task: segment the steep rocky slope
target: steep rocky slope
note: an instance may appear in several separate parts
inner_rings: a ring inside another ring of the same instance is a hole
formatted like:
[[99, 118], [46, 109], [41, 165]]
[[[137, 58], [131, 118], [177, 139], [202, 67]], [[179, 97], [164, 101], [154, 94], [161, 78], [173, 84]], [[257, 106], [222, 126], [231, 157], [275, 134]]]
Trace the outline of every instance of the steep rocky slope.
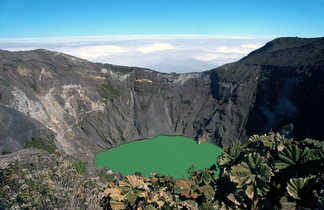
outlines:
[[44, 138], [55, 134], [57, 147], [66, 153], [81, 159], [93, 160], [97, 152], [134, 140], [161, 135], [183, 135], [207, 140], [222, 146], [230, 144], [233, 139], [245, 140], [250, 134], [263, 133], [271, 130], [279, 130], [283, 133], [297, 137], [324, 138], [324, 133], [320, 127], [320, 121], [324, 116], [324, 87], [324, 38], [309, 39], [291, 38], [280, 38], [272, 41], [241, 60], [206, 72], [185, 74], [164, 74], [145, 69], [94, 63], [57, 52], [38, 50], [19, 52], [0, 51], [0, 151], [14, 151], [22, 148], [24, 143], [32, 138]]

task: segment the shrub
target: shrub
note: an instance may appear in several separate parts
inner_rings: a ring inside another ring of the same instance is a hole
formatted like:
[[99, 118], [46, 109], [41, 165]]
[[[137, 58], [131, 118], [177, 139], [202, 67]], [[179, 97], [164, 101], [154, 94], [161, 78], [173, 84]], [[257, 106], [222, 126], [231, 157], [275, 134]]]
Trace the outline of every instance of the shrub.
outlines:
[[104, 171], [101, 171], [99, 174], [100, 178], [104, 181], [107, 182], [113, 182], [115, 178], [116, 177], [112, 174], [108, 174]]
[[33, 138], [32, 140], [24, 142], [24, 148], [35, 148], [44, 150], [50, 153], [55, 153], [55, 152], [57, 148], [55, 142], [55, 136], [50, 136], [45, 140], [44, 140], [40, 138]]
[[[152, 173], [150, 178], [137, 175], [129, 175], [118, 181], [114, 177], [103, 172], [96, 179], [85, 176], [87, 162], [83, 161], [70, 162], [63, 156], [57, 153], [51, 154], [44, 157], [35, 156], [36, 160], [32, 163], [22, 164], [18, 162], [0, 170], [0, 202], [3, 207], [10, 209], [98, 209], [99, 205], [105, 209], [324, 209], [324, 142], [308, 139], [301, 141], [295, 141], [271, 132], [267, 135], [253, 136], [246, 142], [242, 144], [238, 142], [229, 147], [225, 147], [223, 153], [216, 164], [220, 169], [219, 175], [212, 170], [194, 170], [194, 166], [188, 170], [189, 178], [175, 179], [169, 176]], [[104, 181], [106, 186], [104, 187], [100, 180]]]
[[72, 166], [78, 174], [83, 175], [85, 175], [86, 169], [86, 167], [88, 163], [85, 161], [79, 160], [81, 161], [76, 161], [72, 163]]
[[102, 84], [99, 90], [99, 94], [103, 101], [106, 102], [111, 99], [119, 96], [120, 95], [119, 91], [111, 86], [111, 84], [107, 83], [103, 84]]
[[3, 169], [0, 169], [0, 204], [6, 209], [99, 209], [100, 193], [104, 189], [100, 186], [104, 185], [97, 179], [82, 176], [78, 173], [77, 173], [71, 162], [69, 161], [63, 156], [56, 154], [49, 155], [31, 157], [32, 162], [23, 164], [18, 162], [14, 163]]

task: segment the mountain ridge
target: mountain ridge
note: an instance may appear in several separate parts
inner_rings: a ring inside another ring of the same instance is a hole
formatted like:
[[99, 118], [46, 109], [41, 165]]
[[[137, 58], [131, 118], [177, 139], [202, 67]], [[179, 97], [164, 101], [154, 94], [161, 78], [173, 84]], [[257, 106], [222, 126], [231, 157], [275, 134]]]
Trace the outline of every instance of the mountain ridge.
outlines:
[[[277, 38], [238, 61], [208, 71], [197, 73], [175, 74], [160, 73], [149, 69], [94, 63], [65, 54], [41, 49], [17, 52], [0, 51], [0, 106], [20, 112], [30, 119], [30, 124], [35, 126], [34, 132], [26, 129], [26, 139], [15, 139], [14, 135], [9, 133], [5, 126], [0, 125], [3, 136], [0, 140], [0, 150], [5, 151], [6, 142], [13, 141], [17, 143], [9, 152], [24, 148], [22, 143], [36, 137], [45, 138], [49, 135], [56, 135], [56, 143], [59, 149], [73, 156], [94, 162], [96, 153], [134, 140], [152, 137], [159, 135], [181, 135], [197, 138], [203, 138], [220, 146], [230, 145], [234, 139], [246, 140], [248, 136], [256, 133], [261, 134], [272, 130], [279, 131], [296, 138], [311, 137], [320, 138], [324, 136], [317, 124], [324, 115], [320, 108], [323, 104], [320, 99], [324, 94], [321, 84], [324, 84], [324, 38], [301, 39], [297, 38]], [[302, 121], [306, 119], [311, 119], [308, 126]], [[9, 115], [14, 119], [14, 115]]]

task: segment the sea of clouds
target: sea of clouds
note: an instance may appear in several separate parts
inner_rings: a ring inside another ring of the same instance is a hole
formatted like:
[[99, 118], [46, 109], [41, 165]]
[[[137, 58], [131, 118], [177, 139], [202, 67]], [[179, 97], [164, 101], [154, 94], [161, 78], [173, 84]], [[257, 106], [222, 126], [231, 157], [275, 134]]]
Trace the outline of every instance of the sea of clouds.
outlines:
[[275, 37], [255, 37], [233, 36], [192, 35], [115, 35], [113, 36], [96, 36], [74, 37], [54, 37], [32, 38], [14, 38], [0, 39], [0, 49], [12, 51], [30, 50], [39, 48], [62, 52], [67, 54], [86, 59], [90, 61], [130, 66], [146, 67], [161, 72], [176, 72], [181, 73], [194, 72], [198, 72], [211, 69], [226, 63], [237, 61], [252, 51], [262, 46]]

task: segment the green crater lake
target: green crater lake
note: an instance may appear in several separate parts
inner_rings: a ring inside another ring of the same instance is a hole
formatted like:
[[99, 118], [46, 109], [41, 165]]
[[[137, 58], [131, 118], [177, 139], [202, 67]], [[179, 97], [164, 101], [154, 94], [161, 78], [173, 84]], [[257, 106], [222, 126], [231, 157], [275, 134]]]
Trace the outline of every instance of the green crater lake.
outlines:
[[109, 168], [115, 172], [119, 172], [126, 176], [126, 175], [133, 174], [136, 172], [141, 172], [143, 176], [150, 176], [151, 171], [166, 175], [170, 175], [176, 178], [187, 177], [187, 171], [193, 164], [196, 169], [203, 169], [211, 167], [217, 160], [222, 151], [222, 149], [210, 143], [206, 142], [198, 144], [194, 139], [180, 136], [159, 136], [152, 139], [148, 139], [125, 144], [101, 153], [97, 154], [96, 159], [96, 166]]

